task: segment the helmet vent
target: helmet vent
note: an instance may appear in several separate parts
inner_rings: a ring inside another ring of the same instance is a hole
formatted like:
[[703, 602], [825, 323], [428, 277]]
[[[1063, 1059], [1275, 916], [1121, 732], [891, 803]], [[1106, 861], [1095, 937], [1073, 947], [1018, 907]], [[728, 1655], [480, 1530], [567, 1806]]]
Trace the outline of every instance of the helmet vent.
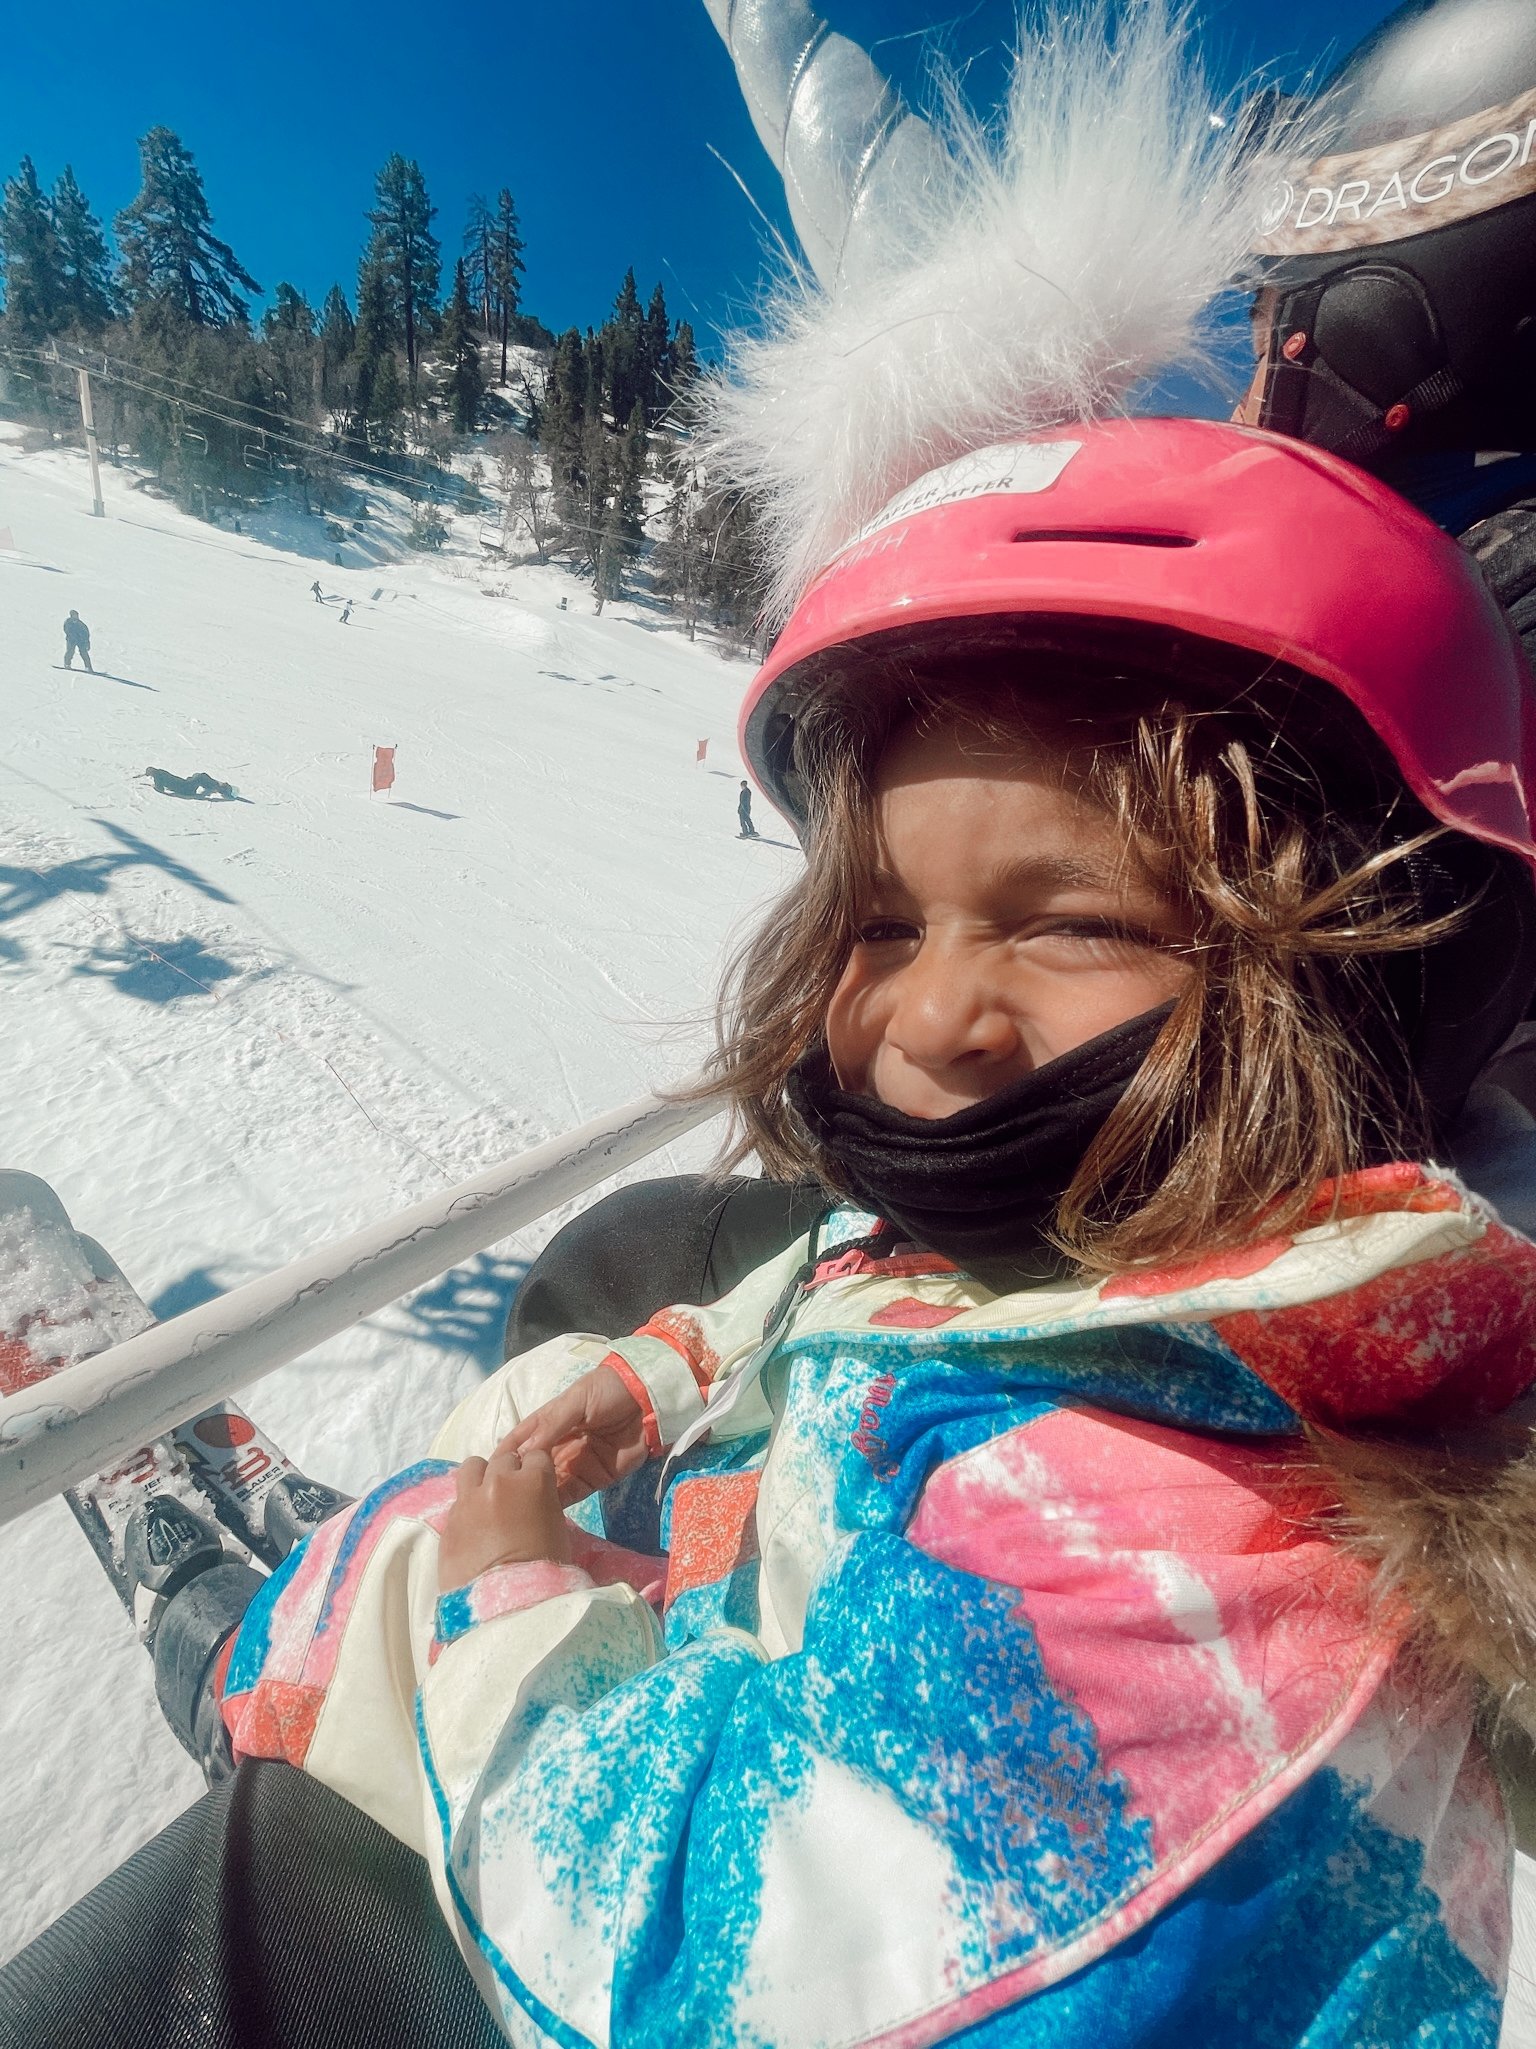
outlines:
[[1016, 532], [1013, 537], [1015, 544], [1040, 542], [1096, 543], [1161, 548], [1186, 548], [1198, 545], [1197, 537], [1179, 534], [1142, 531], [1065, 528]]

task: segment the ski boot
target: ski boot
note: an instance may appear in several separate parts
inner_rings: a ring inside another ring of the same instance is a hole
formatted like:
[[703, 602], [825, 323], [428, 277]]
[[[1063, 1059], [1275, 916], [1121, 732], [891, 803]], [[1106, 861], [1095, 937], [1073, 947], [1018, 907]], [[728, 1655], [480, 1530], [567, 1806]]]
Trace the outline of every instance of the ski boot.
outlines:
[[226, 1550], [224, 1538], [214, 1523], [174, 1495], [155, 1492], [132, 1509], [123, 1532], [121, 1573], [128, 1602], [154, 1663], [157, 1700], [170, 1727], [213, 1784], [233, 1772], [233, 1758], [219, 1706], [216, 1670], [219, 1656], [263, 1582], [263, 1576]]
[[266, 1551], [280, 1559], [343, 1508], [351, 1505], [354, 1497], [291, 1469], [280, 1477], [265, 1499], [262, 1532]]

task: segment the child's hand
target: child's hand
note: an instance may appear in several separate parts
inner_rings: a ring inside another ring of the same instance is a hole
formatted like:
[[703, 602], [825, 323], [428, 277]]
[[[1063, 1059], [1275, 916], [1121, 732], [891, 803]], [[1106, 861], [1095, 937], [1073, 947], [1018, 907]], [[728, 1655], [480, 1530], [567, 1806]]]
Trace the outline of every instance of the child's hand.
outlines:
[[614, 1369], [601, 1365], [588, 1371], [563, 1392], [524, 1418], [507, 1437], [504, 1444], [521, 1453], [548, 1453], [553, 1462], [560, 1502], [566, 1506], [606, 1487], [644, 1464], [651, 1453], [645, 1439], [642, 1409]]
[[438, 1558], [439, 1589], [443, 1594], [468, 1583], [484, 1570], [503, 1563], [540, 1561], [567, 1562], [571, 1556], [570, 1536], [557, 1496], [554, 1465], [545, 1451], [518, 1454], [508, 1438], [499, 1445], [489, 1461], [471, 1456], [457, 1470], [455, 1502], [441, 1528]]

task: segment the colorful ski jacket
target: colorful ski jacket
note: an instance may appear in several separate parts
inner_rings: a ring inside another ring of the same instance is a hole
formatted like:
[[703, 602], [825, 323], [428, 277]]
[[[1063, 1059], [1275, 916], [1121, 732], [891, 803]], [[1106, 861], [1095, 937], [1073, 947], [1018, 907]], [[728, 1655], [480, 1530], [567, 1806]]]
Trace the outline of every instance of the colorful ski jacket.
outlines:
[[[276, 1572], [242, 1628], [227, 1676], [226, 1711], [239, 1751], [300, 1764], [424, 1851], [470, 1967], [513, 2043], [587, 2049], [915, 2049], [962, 2035], [971, 2049], [1242, 2043], [1246, 2049], [1495, 2044], [1509, 1936], [1510, 1845], [1501, 1799], [1460, 1690], [1424, 1695], [1400, 1651], [1410, 1620], [1373, 1600], [1368, 1568], [1324, 1533], [1326, 1495], [1301, 1441], [1301, 1419], [1429, 1425], [1503, 1409], [1536, 1381], [1536, 1252], [1452, 1181], [1407, 1165], [1354, 1175], [1304, 1229], [1175, 1270], [997, 1294], [846, 1215], [708, 1308], [673, 1307], [618, 1343], [578, 1334], [513, 1360], [453, 1416], [428, 1459], [375, 1489]], [[656, 1463], [583, 1508], [576, 1563], [503, 1565], [439, 1600], [435, 1549], [457, 1459], [489, 1450], [520, 1416], [606, 1357], [642, 1400]], [[661, 1482], [661, 1556], [627, 1541]]]

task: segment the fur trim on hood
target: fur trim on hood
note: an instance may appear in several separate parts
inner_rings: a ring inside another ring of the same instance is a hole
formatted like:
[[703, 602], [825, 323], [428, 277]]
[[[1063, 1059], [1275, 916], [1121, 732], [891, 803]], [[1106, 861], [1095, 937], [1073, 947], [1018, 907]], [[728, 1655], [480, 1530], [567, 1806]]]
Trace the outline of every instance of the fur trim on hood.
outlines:
[[[1528, 1396], [1501, 1412], [1460, 1429], [1359, 1429], [1314, 1422], [1309, 1427], [1311, 1448], [1339, 1502], [1333, 1534], [1373, 1568], [1379, 1600], [1412, 1616], [1413, 1642], [1431, 1680], [1468, 1676], [1485, 1692], [1496, 1722], [1526, 1732], [1515, 1745], [1529, 1796], [1523, 1847], [1536, 1848], [1536, 1757], [1529, 1746], [1536, 1733], [1536, 1399]], [[1497, 1085], [1485, 1079], [1474, 1089], [1451, 1141], [1457, 1171], [1523, 1240], [1536, 1239], [1536, 1123], [1519, 1098], [1536, 1092], [1536, 1050], [1507, 1056]], [[1486, 1335], [1490, 1352], [1519, 1341], [1509, 1321], [1492, 1318]]]
[[1433, 1679], [1469, 1675], [1484, 1689], [1496, 1711], [1536, 1737], [1536, 1406], [1528, 1401], [1470, 1431], [1423, 1437], [1309, 1430], [1314, 1453], [1342, 1503], [1335, 1529], [1340, 1541], [1373, 1566], [1379, 1601], [1413, 1616], [1413, 1645]]

